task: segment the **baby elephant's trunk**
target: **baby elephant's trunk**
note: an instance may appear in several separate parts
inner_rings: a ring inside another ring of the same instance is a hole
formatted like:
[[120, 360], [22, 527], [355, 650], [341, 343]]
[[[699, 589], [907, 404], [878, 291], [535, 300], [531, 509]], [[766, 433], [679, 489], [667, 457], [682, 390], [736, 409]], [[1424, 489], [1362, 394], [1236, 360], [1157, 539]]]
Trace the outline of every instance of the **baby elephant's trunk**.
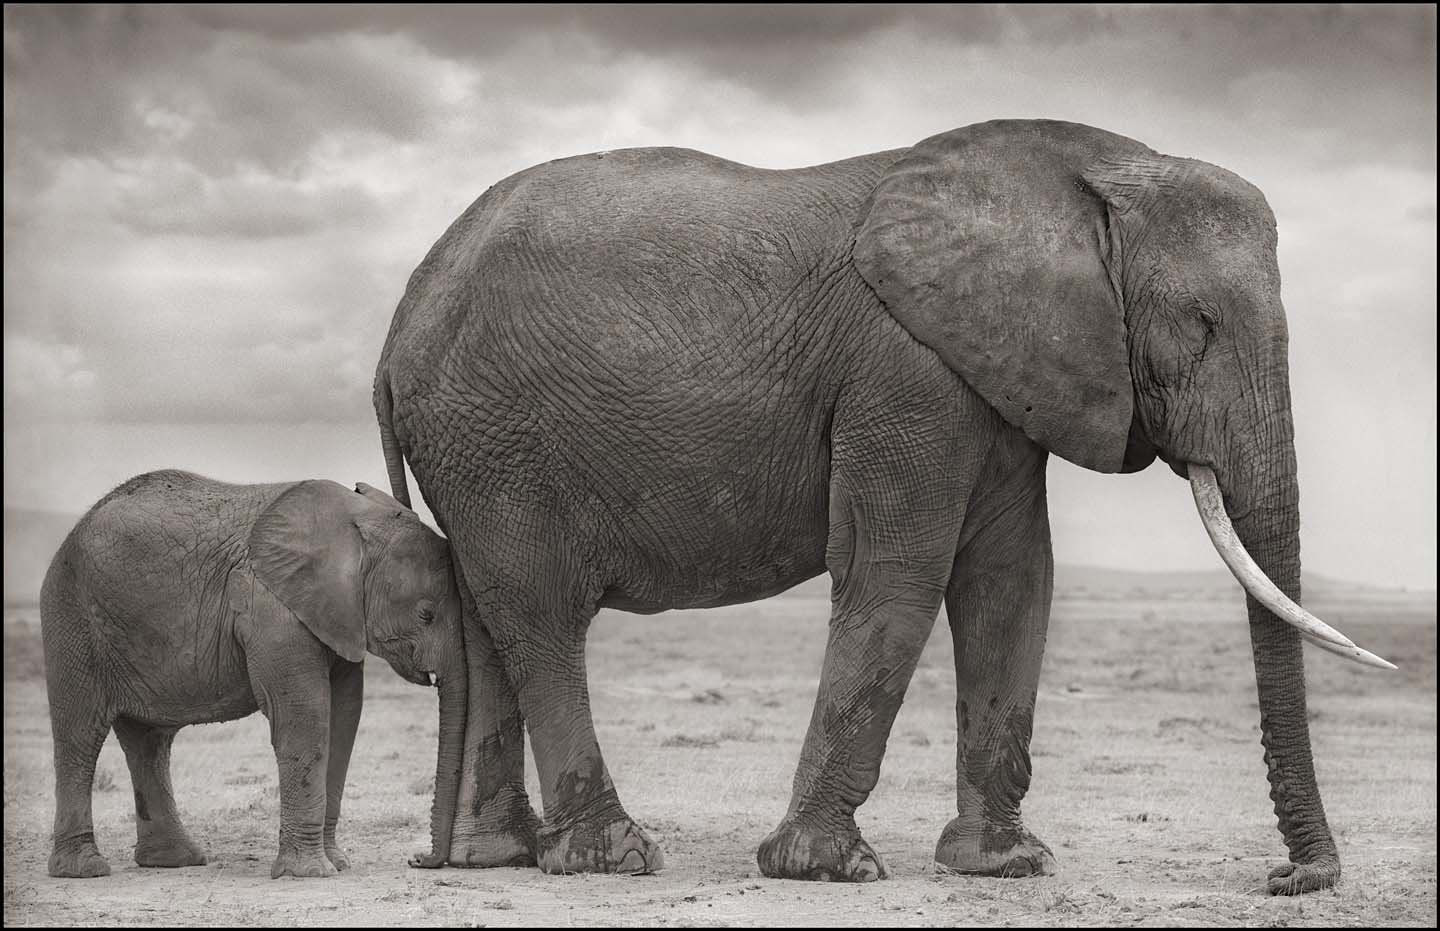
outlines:
[[432, 860], [438, 865], [444, 863], [449, 857], [463, 757], [463, 739], [465, 731], [467, 704], [467, 673], [463, 652], [457, 651], [446, 658], [445, 664], [436, 672], [439, 695], [439, 741], [431, 823], [432, 841]]

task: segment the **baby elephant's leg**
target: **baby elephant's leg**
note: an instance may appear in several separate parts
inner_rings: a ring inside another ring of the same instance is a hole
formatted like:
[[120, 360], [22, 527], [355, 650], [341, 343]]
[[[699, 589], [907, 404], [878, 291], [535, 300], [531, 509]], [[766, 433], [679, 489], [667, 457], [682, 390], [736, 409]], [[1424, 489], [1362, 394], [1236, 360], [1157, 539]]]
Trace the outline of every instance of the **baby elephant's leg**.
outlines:
[[91, 794], [97, 758], [111, 727], [97, 708], [93, 708], [78, 699], [58, 700], [52, 678], [51, 715], [54, 750], [56, 813], [52, 849], [48, 862], [49, 875], [57, 877], [85, 878], [110, 875], [110, 866], [97, 849], [92, 818]]
[[136, 864], [145, 867], [177, 867], [203, 865], [207, 862], [204, 851], [189, 837], [181, 823], [175, 804], [170, 779], [170, 749], [178, 728], [147, 725], [122, 717], [115, 720], [114, 729], [126, 756], [130, 772], [136, 808], [137, 840], [134, 855]]
[[338, 871], [326, 854], [327, 776], [330, 739], [330, 698], [329, 655], [317, 640], [308, 644], [291, 642], [251, 651], [247, 658], [254, 695], [268, 720], [279, 772], [281, 813], [278, 854], [271, 871], [272, 879], [284, 876], [313, 877], [332, 876]]
[[336, 839], [336, 832], [349, 764], [363, 704], [363, 665], [359, 663], [337, 662], [330, 674], [330, 740], [327, 770], [327, 799], [324, 838], [326, 855], [337, 870], [349, 869], [348, 859], [340, 848]]

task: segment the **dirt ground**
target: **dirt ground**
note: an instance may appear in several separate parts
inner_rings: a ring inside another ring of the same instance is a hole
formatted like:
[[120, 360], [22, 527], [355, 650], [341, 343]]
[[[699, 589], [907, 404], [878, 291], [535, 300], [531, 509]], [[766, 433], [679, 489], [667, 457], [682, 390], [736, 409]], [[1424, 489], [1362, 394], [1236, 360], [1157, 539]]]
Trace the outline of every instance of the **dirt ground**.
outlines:
[[347, 791], [340, 835], [354, 868], [331, 880], [269, 880], [279, 819], [275, 767], [262, 717], [183, 730], [174, 747], [174, 786], [190, 831], [209, 848], [210, 865], [180, 870], [138, 869], [130, 859], [135, 830], [128, 772], [113, 736], [101, 756], [95, 799], [96, 835], [115, 872], [105, 879], [57, 880], [45, 875], [53, 806], [50, 735], [35, 610], [7, 609], [5, 619], [4, 921], [6, 925], [592, 925], [1421, 926], [1436, 925], [1436, 634], [1434, 598], [1338, 601], [1324, 617], [1402, 668], [1395, 674], [1366, 670], [1309, 649], [1310, 710], [1320, 783], [1345, 870], [1337, 889], [1288, 900], [1255, 891], [1285, 854], [1266, 791], [1246, 627], [1238, 600], [1139, 592], [1057, 600], [1033, 738], [1034, 779], [1025, 807], [1029, 824], [1060, 859], [1059, 875], [1023, 881], [940, 875], [931, 862], [934, 844], [954, 805], [954, 678], [948, 630], [939, 622], [894, 728], [879, 787], [856, 820], [890, 867], [892, 879], [867, 886], [809, 884], [760, 878], [753, 851], [783, 813], [814, 695], [827, 621], [823, 583], [798, 594], [733, 608], [642, 617], [605, 612], [591, 629], [589, 674], [601, 744], [625, 805], [664, 843], [668, 869], [646, 877], [545, 876], [532, 869], [415, 871], [404, 866], [409, 853], [426, 847], [436, 724], [435, 693], [407, 685], [373, 657], [367, 663], [367, 701]]

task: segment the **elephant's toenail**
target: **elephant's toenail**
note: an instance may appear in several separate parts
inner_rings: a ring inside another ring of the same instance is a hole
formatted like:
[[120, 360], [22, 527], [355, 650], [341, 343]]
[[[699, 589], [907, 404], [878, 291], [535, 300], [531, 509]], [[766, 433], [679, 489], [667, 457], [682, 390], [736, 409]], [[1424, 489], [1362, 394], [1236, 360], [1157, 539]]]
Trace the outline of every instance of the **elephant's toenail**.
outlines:
[[1026, 877], [1038, 872], [1038, 866], [1029, 856], [1018, 856], [1009, 861], [1002, 873], [1002, 877], [1012, 878]]
[[649, 872], [647, 861], [642, 853], [638, 850], [633, 849], [626, 852], [616, 869], [618, 873], [640, 873]]

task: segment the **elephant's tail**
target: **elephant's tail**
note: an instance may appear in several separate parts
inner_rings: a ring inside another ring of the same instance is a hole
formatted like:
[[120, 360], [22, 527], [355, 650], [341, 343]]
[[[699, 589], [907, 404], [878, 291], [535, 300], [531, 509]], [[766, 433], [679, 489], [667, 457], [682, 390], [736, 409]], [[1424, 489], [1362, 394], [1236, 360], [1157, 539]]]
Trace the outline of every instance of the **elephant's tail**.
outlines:
[[404, 458], [393, 424], [393, 399], [388, 377], [383, 372], [376, 377], [374, 392], [374, 403], [379, 427], [384, 458], [392, 496], [408, 509], [411, 505], [405, 473]]

